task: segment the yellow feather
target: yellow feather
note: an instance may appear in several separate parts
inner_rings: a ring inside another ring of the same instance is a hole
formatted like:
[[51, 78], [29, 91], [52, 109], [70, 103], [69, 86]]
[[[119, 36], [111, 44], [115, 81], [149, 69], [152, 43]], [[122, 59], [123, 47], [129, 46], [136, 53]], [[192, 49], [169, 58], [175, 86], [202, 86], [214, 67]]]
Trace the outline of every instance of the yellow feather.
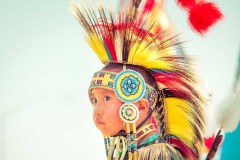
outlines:
[[170, 66], [169, 63], [165, 62], [166, 61], [161, 61], [161, 59], [159, 60], [155, 60], [145, 61], [143, 64], [144, 67], [147, 68], [157, 68], [158, 69], [167, 71], [168, 70], [172, 70], [171, 64]]
[[108, 57], [108, 56], [103, 44], [103, 43], [98, 37], [93, 34], [89, 34], [89, 37], [87, 37], [87, 41], [90, 46], [94, 51], [97, 55], [101, 61], [102, 63], [106, 63], [108, 60], [109, 62]]
[[146, 68], [156, 68], [164, 70], [172, 70], [172, 67], [170, 63], [161, 58], [162, 54], [163, 51], [164, 55], [165, 56], [169, 55], [167, 54], [167, 50], [161, 50], [161, 52], [160, 52], [157, 50], [153, 50], [152, 51], [151, 46], [147, 46], [147, 43], [143, 42], [141, 44], [137, 43], [136, 43], [130, 48], [128, 62], [134, 64], [142, 66]]
[[191, 147], [193, 147], [193, 143], [195, 143], [196, 139], [197, 139], [194, 126], [195, 126], [195, 121], [192, 116], [196, 115], [195, 114], [192, 108], [191, 103], [185, 100], [178, 98], [166, 98], [165, 100], [166, 106], [167, 122], [167, 129], [169, 134], [172, 134], [176, 136], [181, 139], [184, 143]]

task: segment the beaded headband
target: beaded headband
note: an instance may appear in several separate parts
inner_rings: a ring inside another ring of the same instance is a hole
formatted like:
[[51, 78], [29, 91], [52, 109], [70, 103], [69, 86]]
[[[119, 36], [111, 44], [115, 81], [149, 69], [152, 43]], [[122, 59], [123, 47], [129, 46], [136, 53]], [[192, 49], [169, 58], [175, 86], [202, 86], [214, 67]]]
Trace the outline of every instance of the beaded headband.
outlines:
[[[149, 106], [153, 111], [157, 101], [157, 92], [154, 88], [149, 85], [145, 83], [143, 83], [144, 79], [140, 76], [136, 74], [137, 77], [141, 77], [139, 81], [134, 76], [130, 76], [126, 77], [126, 76], [122, 74], [129, 74], [125, 72], [133, 71], [131, 70], [127, 70], [125, 71], [124, 71], [119, 74], [113, 72], [99, 71], [95, 73], [94, 73], [89, 89], [90, 92], [92, 88], [102, 88], [111, 90], [115, 90], [116, 95], [120, 100], [128, 103], [132, 103], [137, 101], [142, 98], [148, 101], [149, 102]], [[117, 85], [122, 85], [122, 93], [120, 93], [116, 91]], [[131, 95], [135, 96], [134, 100], [128, 100], [127, 97]], [[137, 71], [132, 73], [137, 74]], [[121, 81], [121, 84], [118, 84], [119, 81]], [[141, 91], [138, 90], [141, 89]]]

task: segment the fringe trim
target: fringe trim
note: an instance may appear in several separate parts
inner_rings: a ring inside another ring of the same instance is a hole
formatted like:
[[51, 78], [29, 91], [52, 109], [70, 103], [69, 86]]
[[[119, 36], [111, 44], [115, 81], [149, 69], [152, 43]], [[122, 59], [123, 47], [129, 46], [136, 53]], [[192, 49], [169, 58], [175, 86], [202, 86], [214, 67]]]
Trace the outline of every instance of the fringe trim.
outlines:
[[155, 144], [145, 147], [138, 149], [138, 160], [183, 160], [183, 158], [179, 152], [169, 144], [165, 143], [158, 143], [160, 144]]

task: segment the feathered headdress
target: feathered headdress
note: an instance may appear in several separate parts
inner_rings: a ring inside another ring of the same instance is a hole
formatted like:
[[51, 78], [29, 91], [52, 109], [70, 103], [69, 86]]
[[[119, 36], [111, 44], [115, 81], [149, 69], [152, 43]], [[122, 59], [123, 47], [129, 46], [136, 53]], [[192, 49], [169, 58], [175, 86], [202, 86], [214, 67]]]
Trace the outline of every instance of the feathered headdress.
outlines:
[[196, 78], [192, 68], [191, 59], [185, 56], [178, 56], [173, 52], [174, 46], [180, 44], [177, 35], [168, 30], [155, 33], [150, 32], [155, 25], [155, 23], [149, 24], [148, 15], [138, 14], [142, 12], [139, 8], [140, 0], [135, 0], [133, 3], [133, 7], [129, 8], [125, 13], [120, 13], [115, 16], [112, 12], [101, 7], [96, 11], [90, 7], [81, 10], [76, 3], [72, 3], [72, 9], [75, 16], [87, 33], [86, 39], [88, 43], [97, 55], [103, 64], [115, 63], [130, 64], [143, 67], [152, 74], [156, 81], [160, 92], [160, 96], [158, 106], [155, 107], [154, 114], [158, 127], [162, 129], [161, 132], [162, 136], [169, 142], [173, 144], [178, 142], [174, 141], [174, 136], [181, 140], [184, 144], [190, 148], [196, 157], [199, 157], [202, 143], [202, 135], [204, 124], [204, 113], [203, 109], [204, 101], [197, 88], [197, 78]]

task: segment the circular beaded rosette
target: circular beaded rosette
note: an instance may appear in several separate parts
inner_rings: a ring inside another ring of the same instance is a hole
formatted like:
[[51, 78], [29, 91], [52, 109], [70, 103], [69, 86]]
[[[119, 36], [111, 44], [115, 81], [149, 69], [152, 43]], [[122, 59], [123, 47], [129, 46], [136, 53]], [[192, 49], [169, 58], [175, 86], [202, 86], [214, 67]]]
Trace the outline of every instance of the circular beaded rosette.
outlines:
[[145, 91], [146, 87], [145, 82], [143, 78], [138, 72], [131, 70], [125, 70], [121, 72], [120, 72], [114, 80], [114, 84], [113, 86], [115, 94], [120, 98], [120, 100], [126, 103], [132, 103], [136, 102], [142, 98], [143, 98]]
[[122, 105], [119, 111], [120, 117], [123, 121], [129, 123], [133, 123], [137, 121], [139, 117], [139, 111], [137, 107], [133, 104], [128, 104], [126, 103]]

